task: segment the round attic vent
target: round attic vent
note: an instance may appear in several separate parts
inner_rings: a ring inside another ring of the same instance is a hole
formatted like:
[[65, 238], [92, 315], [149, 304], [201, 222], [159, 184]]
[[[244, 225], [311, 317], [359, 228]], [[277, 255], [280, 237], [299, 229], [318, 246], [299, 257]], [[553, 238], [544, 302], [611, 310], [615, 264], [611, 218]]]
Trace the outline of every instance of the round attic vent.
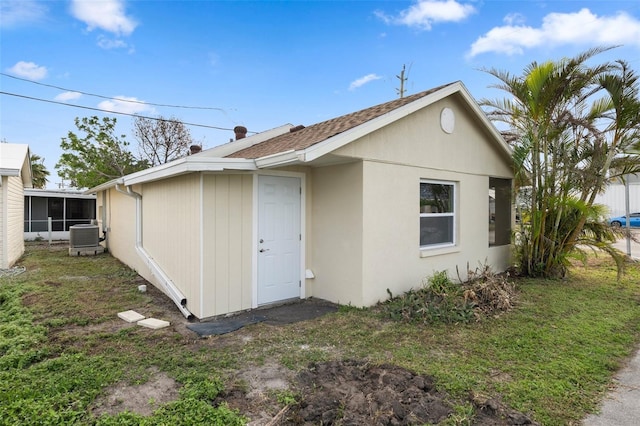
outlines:
[[449, 108], [443, 108], [441, 112], [440, 120], [440, 124], [442, 129], [445, 133], [450, 134], [454, 131], [455, 125], [455, 116], [453, 110]]

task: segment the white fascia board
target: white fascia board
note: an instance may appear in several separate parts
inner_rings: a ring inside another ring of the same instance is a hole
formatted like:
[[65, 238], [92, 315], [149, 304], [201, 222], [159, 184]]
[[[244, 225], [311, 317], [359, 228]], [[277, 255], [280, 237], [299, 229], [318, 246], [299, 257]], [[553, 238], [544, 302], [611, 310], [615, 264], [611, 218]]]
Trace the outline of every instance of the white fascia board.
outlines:
[[83, 192], [83, 194], [94, 194], [108, 189], [114, 187], [118, 184], [123, 184], [123, 178], [116, 178], [95, 187], [89, 189]]
[[24, 189], [24, 196], [43, 197], [66, 198], [91, 199], [95, 199], [95, 195], [84, 192], [78, 191], [62, 191], [50, 190], [33, 188], [31, 189]]
[[274, 154], [256, 159], [256, 163], [259, 168], [274, 167], [297, 162], [309, 162], [321, 157], [353, 141], [385, 126], [406, 116], [459, 90], [459, 83], [455, 83], [451, 85], [417, 100], [364, 123], [358, 126], [336, 135], [303, 150], [297, 151], [292, 150], [281, 153]]
[[367, 122], [299, 152], [300, 162], [309, 162], [321, 157], [343, 146], [413, 113], [427, 106], [454, 94], [459, 93], [494, 138], [499, 147], [511, 158], [512, 151], [500, 133], [490, 121], [466, 88], [461, 82], [456, 82], [437, 91]]
[[437, 91], [408, 104], [396, 109], [328, 139], [322, 142], [307, 148], [302, 154], [303, 162], [310, 162], [375, 131], [446, 97], [461, 90], [461, 84], [456, 82]]
[[248, 137], [247, 137], [205, 150], [195, 155], [202, 157], [225, 157], [234, 153], [278, 136], [288, 133], [293, 126], [292, 124], [286, 124]]
[[159, 180], [187, 173], [193, 172], [235, 170], [245, 170], [249, 171], [256, 170], [256, 166], [254, 161], [249, 159], [233, 158], [210, 158], [202, 157], [198, 158], [190, 156], [167, 164], [142, 171], [124, 177], [124, 184], [128, 186], [138, 184]]
[[0, 168], [0, 176], [10, 176], [14, 177], [16, 176], [20, 176], [20, 169], [10, 168]]
[[473, 110], [478, 118], [481, 120], [485, 127], [493, 137], [503, 151], [512, 159], [513, 149], [507, 144], [499, 130], [498, 130], [485, 113], [463, 84], [459, 81], [461, 88], [460, 92], [467, 103]]
[[289, 150], [279, 153], [273, 154], [256, 159], [255, 162], [256, 166], [260, 169], [288, 165], [293, 163], [297, 163], [303, 161], [301, 156], [298, 151], [293, 150]]

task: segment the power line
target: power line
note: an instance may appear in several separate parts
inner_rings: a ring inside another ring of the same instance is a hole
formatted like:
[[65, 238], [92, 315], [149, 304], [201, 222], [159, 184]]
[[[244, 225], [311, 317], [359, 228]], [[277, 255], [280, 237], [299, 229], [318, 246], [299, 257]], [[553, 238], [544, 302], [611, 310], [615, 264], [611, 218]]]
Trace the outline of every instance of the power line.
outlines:
[[14, 79], [23, 81], [42, 86], [53, 88], [64, 91], [78, 93], [89, 96], [100, 98], [102, 99], [115, 100], [122, 102], [127, 102], [154, 106], [165, 107], [189, 109], [216, 110], [224, 112], [224, 108], [212, 107], [186, 106], [167, 104], [160, 104], [141, 101], [110, 97], [81, 91], [72, 89], [69, 89], [58, 86], [42, 83], [27, 79], [14, 76], [0, 72], [0, 75]]
[[[233, 128], [226, 128], [193, 123], [184, 122], [176, 120], [167, 119], [155, 117], [143, 116], [136, 114], [106, 110], [79, 105], [75, 105], [62, 102], [32, 97], [8, 92], [0, 91], [0, 94], [7, 95], [32, 100], [77, 108], [101, 112], [111, 114], [115, 114], [148, 119], [158, 121], [179, 122], [185, 125], [227, 131], [233, 131]], [[248, 133], [256, 133], [258, 132], [251, 131]]]

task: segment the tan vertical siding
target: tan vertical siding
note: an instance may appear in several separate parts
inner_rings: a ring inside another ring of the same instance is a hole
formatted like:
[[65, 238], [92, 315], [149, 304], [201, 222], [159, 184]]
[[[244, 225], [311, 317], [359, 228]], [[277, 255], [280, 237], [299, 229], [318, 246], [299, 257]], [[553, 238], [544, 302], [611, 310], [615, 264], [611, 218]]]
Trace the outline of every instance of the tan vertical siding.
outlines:
[[5, 215], [2, 219], [2, 229], [0, 237], [2, 242], [2, 247], [0, 250], [0, 267], [5, 268], [11, 267], [24, 253], [24, 193], [22, 178], [10, 176], [3, 178], [1, 190], [3, 200], [0, 206], [0, 210]]
[[308, 253], [307, 263], [316, 276], [313, 282], [313, 296], [343, 304], [351, 304], [362, 307], [363, 300], [362, 277], [363, 269], [363, 246], [362, 161], [343, 165], [320, 167], [312, 171], [313, 202], [310, 216], [313, 245], [312, 253]]
[[240, 174], [220, 175], [207, 174], [203, 178], [203, 278], [202, 317], [208, 317], [251, 308], [252, 302], [252, 228], [253, 176]]
[[200, 174], [194, 173], [143, 185], [142, 192], [143, 201], [142, 214], [143, 229], [142, 230], [143, 246], [152, 258], [156, 261], [171, 280], [187, 299], [187, 309], [199, 318], [200, 291]]
[[107, 245], [110, 252], [124, 263], [134, 269], [141, 275], [149, 280], [149, 272], [144, 270], [144, 264], [140, 259], [135, 249], [136, 234], [135, 221], [136, 217], [135, 202], [134, 198], [118, 192], [113, 188], [107, 190], [107, 204], [106, 209], [107, 225]]

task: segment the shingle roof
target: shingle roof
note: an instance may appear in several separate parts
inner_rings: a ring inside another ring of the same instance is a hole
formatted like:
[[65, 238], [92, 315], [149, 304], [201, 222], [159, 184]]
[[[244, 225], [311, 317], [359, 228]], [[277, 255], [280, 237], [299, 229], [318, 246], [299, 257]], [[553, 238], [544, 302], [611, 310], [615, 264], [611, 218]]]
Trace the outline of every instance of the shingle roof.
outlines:
[[391, 101], [309, 126], [297, 131], [281, 135], [236, 152], [226, 157], [254, 159], [291, 150], [302, 150], [367, 122], [437, 91], [453, 83], [442, 86]]

